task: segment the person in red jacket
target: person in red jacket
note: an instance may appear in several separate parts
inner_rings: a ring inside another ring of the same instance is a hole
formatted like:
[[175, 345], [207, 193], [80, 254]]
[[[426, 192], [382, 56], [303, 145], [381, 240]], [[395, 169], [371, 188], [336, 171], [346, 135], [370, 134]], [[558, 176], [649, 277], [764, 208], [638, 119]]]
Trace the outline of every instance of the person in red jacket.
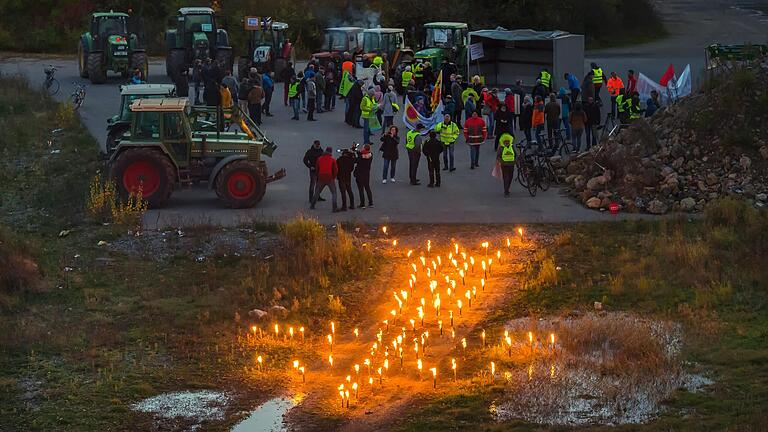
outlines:
[[332, 147], [327, 147], [323, 155], [318, 158], [316, 163], [317, 183], [310, 208], [314, 209], [319, 196], [323, 189], [327, 187], [330, 189], [332, 197], [332, 207], [334, 213], [339, 211], [337, 204], [337, 191], [335, 181], [338, 175], [338, 166], [336, 161], [332, 156]]
[[482, 117], [479, 117], [475, 110], [470, 118], [465, 121], [464, 126], [464, 136], [466, 141], [470, 148], [471, 170], [479, 166], [479, 153], [480, 145], [486, 140], [488, 133], [486, 124]]

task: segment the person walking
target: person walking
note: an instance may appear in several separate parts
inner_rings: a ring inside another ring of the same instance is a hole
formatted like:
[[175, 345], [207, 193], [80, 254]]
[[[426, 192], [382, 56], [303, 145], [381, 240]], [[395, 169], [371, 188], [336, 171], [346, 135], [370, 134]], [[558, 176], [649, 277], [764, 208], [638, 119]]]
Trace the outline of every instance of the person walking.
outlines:
[[545, 111], [547, 131], [548, 138], [551, 146], [553, 144], [553, 140], [555, 133], [559, 128], [561, 117], [561, 108], [557, 101], [555, 94], [553, 93], [549, 95], [549, 100], [545, 107]]
[[395, 93], [394, 86], [388, 85], [386, 93], [382, 96], [381, 107], [382, 105], [383, 127], [384, 130], [388, 130], [388, 128], [394, 124], [395, 109], [400, 107], [397, 104], [397, 94]]
[[287, 84], [288, 90], [288, 97], [293, 111], [293, 115], [292, 120], [299, 120], [300, 101], [299, 90], [299, 86], [298, 77], [292, 76]]
[[264, 100], [262, 109], [264, 114], [268, 117], [272, 117], [273, 116], [270, 111], [270, 107], [272, 98], [274, 91], [274, 82], [272, 76], [273, 72], [268, 72], [263, 74], [262, 79], [262, 87], [264, 91]]
[[454, 160], [454, 146], [459, 134], [459, 128], [457, 124], [451, 121], [451, 115], [445, 115], [444, 120], [435, 126], [434, 131], [440, 135], [440, 140], [443, 144], [445, 146], [443, 154], [443, 159], [444, 165], [443, 170], [450, 170], [450, 172], [455, 171]]
[[465, 121], [463, 130], [465, 141], [469, 146], [470, 150], [470, 160], [471, 164], [470, 169], [473, 169], [479, 167], [479, 159], [480, 147], [484, 142], [488, 135], [487, 126], [485, 120], [476, 113], [478, 112], [473, 112], [472, 116]]
[[495, 116], [495, 130], [494, 147], [494, 151], [498, 150], [500, 139], [500, 135], [504, 133], [513, 133], [513, 125], [512, 121], [513, 117], [511, 113], [510, 113], [506, 104], [500, 104]]
[[414, 130], [408, 130], [406, 137], [406, 142], [405, 147], [408, 153], [409, 163], [409, 177], [411, 185], [419, 185], [420, 181], [417, 177], [418, 168], [421, 156], [422, 148], [422, 133], [424, 128], [423, 124], [419, 123]]
[[441, 183], [440, 162], [440, 154], [444, 152], [445, 148], [444, 144], [439, 140], [437, 138], [437, 133], [433, 130], [429, 132], [429, 137], [422, 147], [422, 150], [427, 162], [429, 177], [429, 183], [426, 187], [440, 187]]
[[359, 208], [364, 209], [366, 208], [366, 194], [368, 199], [368, 207], [373, 207], [373, 203], [372, 194], [370, 186], [370, 173], [373, 155], [369, 144], [364, 144], [362, 150], [358, 153], [355, 167], [353, 173], [354, 174], [359, 194], [360, 204]]
[[499, 140], [500, 145], [495, 156], [498, 163], [502, 174], [504, 193], [505, 198], [510, 196], [510, 188], [514, 173], [515, 160], [516, 156], [513, 144], [514, 142], [514, 135], [507, 133], [502, 133]]
[[375, 89], [371, 87], [363, 97], [360, 103], [360, 111], [363, 122], [363, 140], [364, 144], [371, 144], [370, 140], [372, 135], [371, 126], [371, 120], [375, 117], [379, 107], [375, 100]]
[[392, 125], [387, 131], [387, 133], [380, 138], [381, 144], [379, 151], [382, 152], [383, 166], [382, 183], [387, 184], [387, 174], [389, 171], [390, 182], [396, 182], [395, 176], [397, 160], [399, 156], [398, 146], [399, 144], [398, 128]]
[[337, 204], [337, 198], [336, 179], [338, 175], [338, 166], [336, 160], [332, 157], [332, 147], [326, 147], [325, 152], [316, 160], [317, 184], [310, 208], [315, 210], [315, 205], [322, 191], [327, 187], [330, 189], [332, 197], [332, 211], [335, 213], [339, 211]]
[[595, 98], [589, 97], [584, 105], [584, 110], [587, 117], [587, 121], [585, 125], [586, 145], [586, 151], [592, 146], [597, 145], [597, 131], [601, 121], [601, 107], [593, 100]]
[[[581, 103], [577, 103], [570, 114], [569, 119], [572, 132], [574, 152], [579, 153], [581, 148], [582, 136], [588, 120], [588, 117]], [[590, 146], [587, 143], [587, 148]]]
[[248, 110], [250, 114], [251, 120], [259, 127], [262, 123], [262, 105], [264, 94], [263, 88], [258, 85], [253, 85], [249, 91], [247, 96], [248, 100]]
[[[323, 153], [323, 149], [321, 148], [321, 144], [319, 140], [315, 140], [310, 148], [305, 153], [303, 160], [304, 165], [308, 168], [310, 181], [309, 186], [309, 201], [312, 202], [314, 196], [317, 183], [317, 177], [316, 164], [318, 159]], [[318, 200], [324, 201], [321, 196]]]
[[[348, 149], [344, 149], [341, 155], [337, 160], [338, 170], [338, 183], [341, 196], [342, 205], [340, 210], [345, 212], [348, 208], [351, 210], [355, 209], [354, 202], [354, 196], [352, 191], [351, 182], [352, 174], [355, 167], [355, 156], [352, 150]], [[347, 206], [347, 197], [349, 202], [349, 206]]]
[[316, 121], [314, 114], [316, 107], [317, 96], [318, 92], [316, 84], [316, 74], [312, 74], [306, 82], [306, 93], [307, 121]]

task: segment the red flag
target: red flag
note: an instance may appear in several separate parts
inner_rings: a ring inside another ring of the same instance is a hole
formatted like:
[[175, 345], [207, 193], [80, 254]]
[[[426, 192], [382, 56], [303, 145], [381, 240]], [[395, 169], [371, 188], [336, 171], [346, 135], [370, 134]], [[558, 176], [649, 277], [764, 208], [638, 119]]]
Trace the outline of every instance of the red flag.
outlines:
[[670, 64], [667, 69], [663, 76], [661, 78], [659, 82], [662, 87], [667, 87], [668, 84], [670, 80], [674, 78], [675, 74], [674, 68], [672, 64]]

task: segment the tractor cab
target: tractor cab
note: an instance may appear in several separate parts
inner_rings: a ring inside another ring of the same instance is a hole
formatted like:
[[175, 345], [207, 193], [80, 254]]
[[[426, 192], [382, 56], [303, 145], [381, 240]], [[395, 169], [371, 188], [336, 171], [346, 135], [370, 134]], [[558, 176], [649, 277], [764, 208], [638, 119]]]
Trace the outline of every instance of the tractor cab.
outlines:
[[425, 31], [423, 49], [415, 54], [416, 62], [430, 62], [434, 70], [438, 69], [445, 58], [450, 63], [457, 65], [461, 71], [466, 68], [466, 59], [468, 40], [468, 26], [466, 23], [446, 22], [432, 22], [423, 25]]
[[334, 27], [325, 29], [322, 51], [313, 54], [313, 57], [317, 59], [323, 65], [329, 62], [340, 62], [343, 54], [347, 52], [354, 56], [363, 52], [363, 29], [359, 27]]
[[366, 29], [363, 33], [363, 53], [356, 57], [356, 62], [362, 62], [363, 67], [369, 67], [376, 56], [381, 56], [386, 60], [388, 67], [387, 73], [391, 76], [394, 71], [402, 66], [413, 62], [414, 55], [413, 50], [405, 47], [404, 29], [398, 28], [376, 28], [374, 29]]
[[171, 84], [138, 84], [134, 85], [124, 85], [120, 86], [120, 91], [121, 99], [120, 108], [117, 114], [107, 119], [107, 130], [106, 153], [108, 156], [113, 150], [118, 140], [130, 129], [132, 116], [132, 112], [130, 108], [133, 101], [137, 99], [149, 99], [173, 97], [176, 92], [175, 86]]
[[232, 67], [232, 50], [230, 46], [228, 33], [223, 28], [219, 28], [213, 9], [206, 7], [185, 7], [179, 9], [175, 18], [175, 22], [171, 23], [170, 28], [165, 34], [167, 52], [166, 61], [167, 72], [170, 77], [172, 72], [186, 70], [197, 60], [204, 61], [209, 58], [221, 63], [227, 68]]

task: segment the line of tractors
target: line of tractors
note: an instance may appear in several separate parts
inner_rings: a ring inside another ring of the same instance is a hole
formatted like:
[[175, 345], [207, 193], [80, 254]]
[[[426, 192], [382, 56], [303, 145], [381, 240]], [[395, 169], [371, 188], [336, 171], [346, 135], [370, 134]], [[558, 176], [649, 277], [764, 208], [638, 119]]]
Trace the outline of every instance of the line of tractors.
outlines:
[[[189, 70], [197, 60], [214, 59], [244, 77], [252, 66], [275, 73], [275, 78], [279, 80], [288, 62], [295, 64], [295, 47], [287, 36], [288, 24], [263, 17], [247, 16], [242, 20], [248, 35], [245, 53], [236, 57], [227, 31], [219, 25], [215, 11], [207, 7], [182, 7], [170, 21], [165, 33], [166, 73], [169, 77], [174, 70]], [[389, 76], [396, 75], [405, 65], [421, 62], [430, 62], [436, 69], [445, 58], [461, 72], [466, 70], [468, 31], [467, 23], [445, 22], [424, 23], [423, 49], [417, 52], [406, 46], [404, 28], [388, 28], [334, 27], [325, 29], [321, 51], [312, 55], [321, 63], [333, 62], [340, 64], [344, 53], [348, 53], [365, 67], [377, 56], [386, 56]], [[149, 73], [147, 53], [142, 21], [122, 12], [110, 12], [92, 13], [89, 31], [81, 35], [78, 45], [78, 59], [80, 75], [95, 84], [105, 83], [108, 72], [118, 73], [125, 79], [134, 70], [139, 68], [145, 80]]]

